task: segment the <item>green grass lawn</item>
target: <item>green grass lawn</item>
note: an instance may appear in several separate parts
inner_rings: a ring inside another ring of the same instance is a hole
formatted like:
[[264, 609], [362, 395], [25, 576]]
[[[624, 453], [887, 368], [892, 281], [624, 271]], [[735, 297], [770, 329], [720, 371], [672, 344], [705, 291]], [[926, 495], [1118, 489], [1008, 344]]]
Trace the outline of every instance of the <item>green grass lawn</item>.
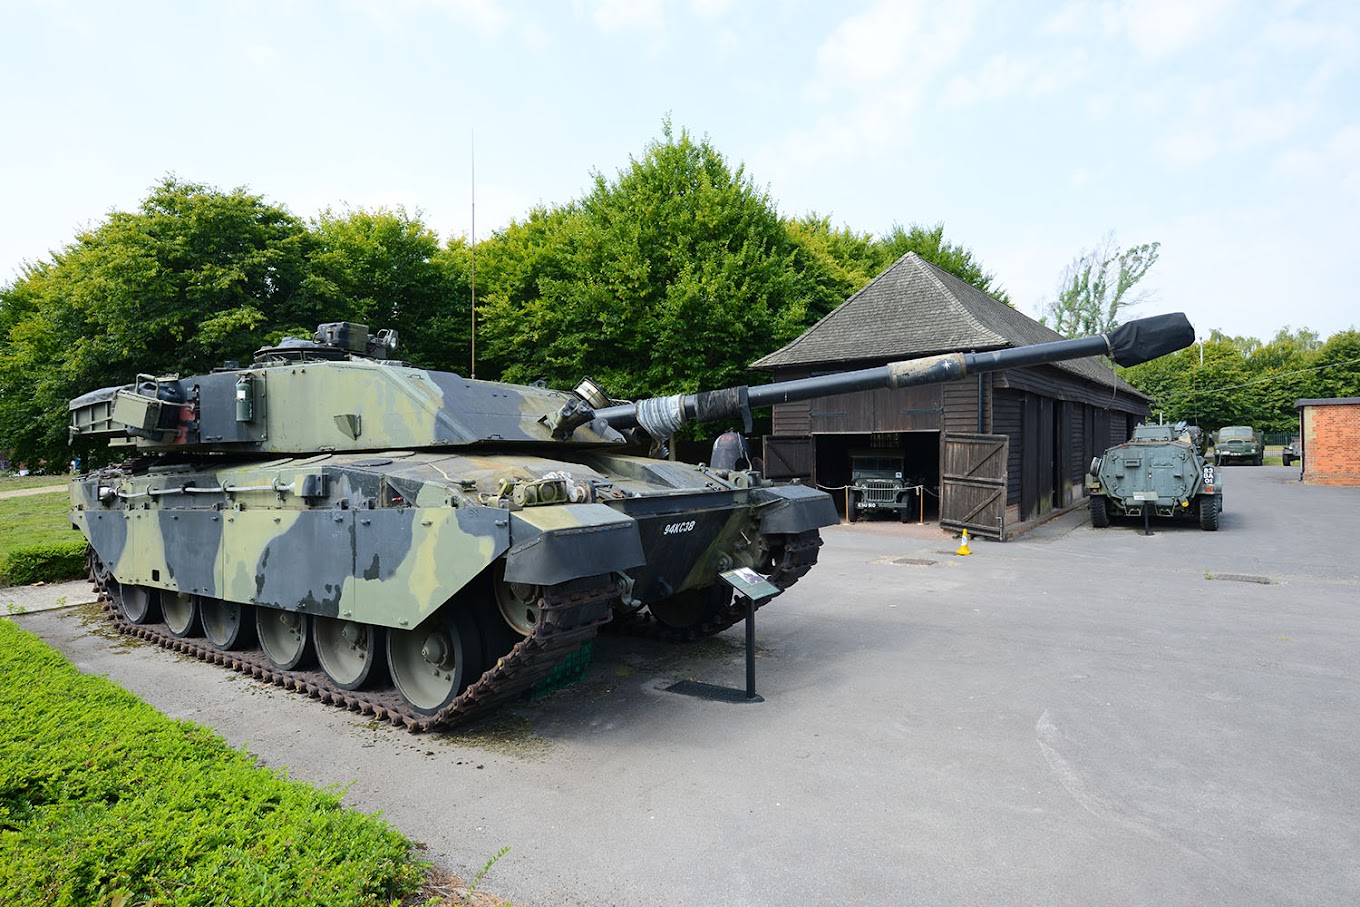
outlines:
[[377, 907], [415, 896], [425, 879], [425, 865], [415, 857], [412, 843], [380, 819], [344, 808], [337, 792], [319, 790], [257, 766], [250, 755], [233, 749], [212, 732], [188, 722], [171, 720], [106, 679], [84, 675], [36, 637], [0, 619], [0, 897], [7, 907], [218, 905], [242, 907]]
[[64, 485], [68, 482], [69, 476], [62, 475], [48, 476], [0, 476], [0, 492], [19, 489], [38, 487]]
[[85, 574], [83, 537], [71, 528], [68, 518], [69, 498], [65, 491], [0, 499], [0, 586], [77, 579]]

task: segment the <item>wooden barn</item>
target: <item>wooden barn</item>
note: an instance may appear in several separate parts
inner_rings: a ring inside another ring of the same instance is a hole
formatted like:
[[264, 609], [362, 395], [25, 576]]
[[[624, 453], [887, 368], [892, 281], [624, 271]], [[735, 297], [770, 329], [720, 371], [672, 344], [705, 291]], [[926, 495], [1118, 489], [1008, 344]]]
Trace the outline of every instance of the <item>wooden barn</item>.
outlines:
[[[774, 406], [772, 434], [764, 438], [764, 467], [771, 478], [797, 478], [833, 491], [844, 509], [854, 466], [899, 464], [905, 483], [922, 490], [915, 505], [893, 513], [903, 519], [938, 518], [943, 527], [1004, 539], [1030, 523], [1083, 500], [1083, 477], [1092, 457], [1129, 437], [1134, 426], [1148, 415], [1148, 399], [1116, 376], [1111, 365], [1096, 357], [1056, 364], [1007, 369], [940, 385], [858, 392]], [[1057, 333], [910, 252], [797, 339], [751, 365], [781, 380], [813, 376], [950, 352], [980, 352], [1062, 339]]]

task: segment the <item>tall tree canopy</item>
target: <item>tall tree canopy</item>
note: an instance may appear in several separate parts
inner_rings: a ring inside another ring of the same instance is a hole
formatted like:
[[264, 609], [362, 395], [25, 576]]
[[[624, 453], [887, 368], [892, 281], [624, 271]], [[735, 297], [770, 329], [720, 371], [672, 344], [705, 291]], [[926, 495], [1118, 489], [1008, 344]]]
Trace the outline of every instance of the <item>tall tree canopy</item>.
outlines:
[[1204, 342], [1152, 361], [1121, 370], [1121, 375], [1154, 400], [1154, 409], [1160, 409], [1168, 420], [1185, 420], [1213, 430], [1231, 424], [1248, 424], [1268, 432], [1290, 432], [1298, 426], [1295, 403], [1298, 399], [1360, 396], [1360, 331], [1345, 331], [1320, 344], [1317, 334], [1306, 330], [1291, 333], [1286, 327], [1267, 344], [1253, 338], [1230, 336], [1216, 330]]
[[208, 370], [226, 360], [249, 361], [254, 350], [288, 332], [307, 337], [321, 321], [348, 319], [405, 327], [414, 348], [403, 353], [433, 365], [455, 365], [466, 346], [466, 251], [457, 243], [442, 251], [432, 233], [402, 211], [323, 213], [311, 228], [282, 208], [242, 189], [226, 192], [171, 176], [158, 183], [135, 212], [116, 212], [45, 261], [29, 265], [12, 285], [0, 288], [0, 446], [26, 460], [66, 461], [66, 401], [94, 388], [131, 382], [139, 373], [182, 374]]
[[1123, 319], [1123, 313], [1146, 299], [1149, 293], [1134, 290], [1158, 259], [1160, 243], [1154, 241], [1120, 250], [1111, 232], [1100, 244], [1085, 250], [1066, 267], [1060, 279], [1056, 299], [1050, 302], [1041, 321], [1068, 338], [1108, 332], [1119, 326]]
[[1009, 296], [993, 275], [978, 263], [969, 249], [944, 240], [944, 225], [940, 223], [928, 229], [914, 224], [908, 228], [897, 225], [877, 243], [880, 253], [879, 264], [874, 273], [881, 271], [908, 252], [915, 252], [924, 259], [949, 272], [1007, 305], [1011, 304]]
[[259, 344], [261, 330], [273, 323], [306, 323], [319, 313], [303, 290], [311, 239], [304, 225], [285, 210], [241, 189], [226, 193], [171, 177], [160, 182], [136, 212], [113, 212], [101, 226], [83, 233], [48, 261], [27, 267], [17, 283], [0, 291], [5, 331], [0, 339], [0, 444], [33, 457], [65, 460], [66, 399], [100, 386], [129, 382], [139, 373], [185, 372], [229, 358], [246, 358]]
[[459, 239], [441, 250], [438, 236], [420, 221], [420, 217], [401, 209], [353, 210], [341, 215], [327, 209], [310, 225], [317, 246], [310, 259], [309, 292], [326, 302], [327, 320], [352, 320], [377, 328], [397, 329], [400, 341], [398, 356], [422, 367], [461, 371], [469, 367], [470, 325], [469, 248]]
[[589, 373], [620, 397], [685, 391], [740, 383], [747, 363], [791, 339], [841, 301], [848, 280], [826, 270], [830, 259], [793, 240], [770, 200], [739, 168], [733, 170], [707, 140], [697, 141], [684, 131], [675, 136], [667, 123], [662, 136], [613, 181], [597, 173], [593, 190], [583, 200], [551, 210], [538, 209], [479, 248], [479, 316], [488, 368], [515, 382], [541, 378], [563, 386]]

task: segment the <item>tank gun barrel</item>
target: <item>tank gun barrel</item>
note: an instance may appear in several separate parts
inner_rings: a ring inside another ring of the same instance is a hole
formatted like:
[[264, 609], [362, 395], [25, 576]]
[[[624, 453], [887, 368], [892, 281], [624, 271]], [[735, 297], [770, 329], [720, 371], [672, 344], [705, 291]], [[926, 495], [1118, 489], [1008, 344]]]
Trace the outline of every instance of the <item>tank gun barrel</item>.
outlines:
[[741, 418], [753, 408], [875, 388], [895, 388], [945, 382], [989, 371], [1103, 355], [1127, 367], [1188, 347], [1195, 339], [1194, 330], [1183, 312], [1133, 320], [1106, 334], [978, 353], [953, 353], [890, 363], [884, 366], [750, 387], [743, 387], [658, 398], [594, 409], [593, 417], [621, 430], [641, 425], [649, 434], [664, 440], [687, 422]]

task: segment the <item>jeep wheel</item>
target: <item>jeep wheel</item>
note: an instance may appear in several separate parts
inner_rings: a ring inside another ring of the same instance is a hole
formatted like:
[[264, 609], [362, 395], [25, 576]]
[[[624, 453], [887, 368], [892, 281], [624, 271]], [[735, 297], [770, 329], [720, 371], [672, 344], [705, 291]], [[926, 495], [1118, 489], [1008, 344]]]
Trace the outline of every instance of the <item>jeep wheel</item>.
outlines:
[[1198, 497], [1199, 519], [1200, 529], [1207, 531], [1214, 531], [1218, 529], [1219, 521], [1219, 508], [1217, 499], [1211, 495], [1202, 495]]
[[1092, 526], [1096, 528], [1107, 528], [1110, 524], [1110, 520], [1106, 498], [1102, 495], [1092, 495], [1089, 502]]

